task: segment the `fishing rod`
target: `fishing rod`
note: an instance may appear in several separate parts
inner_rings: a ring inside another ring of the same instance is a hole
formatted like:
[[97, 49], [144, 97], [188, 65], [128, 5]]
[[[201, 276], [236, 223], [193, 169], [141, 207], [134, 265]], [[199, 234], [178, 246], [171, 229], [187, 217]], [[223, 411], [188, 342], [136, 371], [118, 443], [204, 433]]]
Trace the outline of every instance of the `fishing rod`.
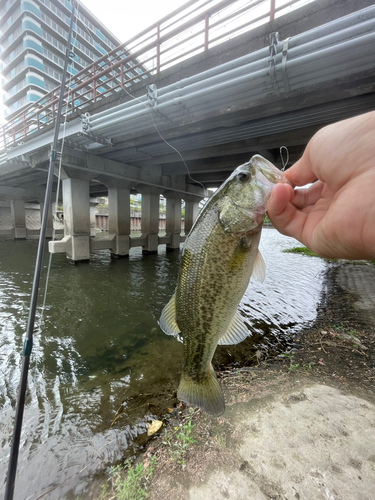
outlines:
[[33, 278], [29, 313], [25, 340], [22, 353], [23, 357], [21, 372], [21, 377], [17, 400], [15, 419], [11, 447], [4, 500], [13, 500], [21, 433], [24, 409], [30, 358], [33, 342], [33, 336], [38, 294], [44, 251], [49, 208], [51, 203], [55, 164], [57, 153], [57, 147], [64, 93], [67, 72], [69, 59], [75, 56], [70, 50], [74, 16], [75, 10], [75, 0], [73, 0], [71, 17], [67, 42], [65, 59], [60, 91], [54, 135], [50, 159], [44, 203], [40, 233], [37, 252], [35, 269]]

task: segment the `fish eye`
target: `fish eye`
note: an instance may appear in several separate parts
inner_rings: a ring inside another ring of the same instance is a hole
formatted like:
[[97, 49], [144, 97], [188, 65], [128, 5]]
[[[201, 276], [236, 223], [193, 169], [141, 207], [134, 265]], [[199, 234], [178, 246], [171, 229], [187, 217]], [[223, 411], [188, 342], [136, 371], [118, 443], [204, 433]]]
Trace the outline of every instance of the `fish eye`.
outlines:
[[245, 182], [249, 180], [249, 174], [244, 172], [242, 172], [238, 174], [237, 177], [240, 182]]

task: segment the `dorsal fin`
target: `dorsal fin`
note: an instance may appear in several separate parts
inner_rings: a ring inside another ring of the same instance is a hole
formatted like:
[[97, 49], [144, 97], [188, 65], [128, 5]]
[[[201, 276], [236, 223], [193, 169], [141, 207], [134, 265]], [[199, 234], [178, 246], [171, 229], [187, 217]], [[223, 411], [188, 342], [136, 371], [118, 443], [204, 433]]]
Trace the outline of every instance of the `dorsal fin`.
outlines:
[[242, 317], [237, 309], [233, 318], [227, 330], [223, 336], [219, 339], [218, 345], [232, 345], [237, 344], [241, 342], [250, 336], [250, 332], [244, 323]]
[[175, 293], [174, 293], [168, 303], [164, 308], [162, 312], [160, 317], [159, 324], [164, 333], [168, 335], [172, 335], [176, 336], [180, 334], [180, 330], [177, 324], [176, 319]]

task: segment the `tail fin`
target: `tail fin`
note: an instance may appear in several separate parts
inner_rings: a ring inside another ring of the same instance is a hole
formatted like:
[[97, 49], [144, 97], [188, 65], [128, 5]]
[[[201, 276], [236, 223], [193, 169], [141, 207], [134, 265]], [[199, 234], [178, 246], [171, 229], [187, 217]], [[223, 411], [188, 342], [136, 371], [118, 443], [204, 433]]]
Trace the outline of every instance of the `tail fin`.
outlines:
[[184, 373], [182, 373], [177, 395], [178, 399], [187, 403], [193, 406], [196, 406], [213, 416], [217, 417], [223, 414], [225, 409], [225, 400], [219, 383], [211, 365], [210, 367], [210, 371], [207, 376], [203, 380], [196, 382], [191, 379]]

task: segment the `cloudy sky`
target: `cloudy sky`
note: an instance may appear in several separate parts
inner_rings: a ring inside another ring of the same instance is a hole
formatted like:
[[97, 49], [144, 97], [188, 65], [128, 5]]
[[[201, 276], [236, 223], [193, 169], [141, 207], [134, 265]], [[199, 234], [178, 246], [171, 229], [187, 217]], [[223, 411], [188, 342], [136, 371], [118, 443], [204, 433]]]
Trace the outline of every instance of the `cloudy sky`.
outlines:
[[[182, 5], [188, 0], [137, 0], [133, 1], [127, 0], [80, 0], [121, 42], [125, 42], [132, 37]], [[0, 123], [5, 123], [2, 101], [2, 89], [0, 89]]]
[[133, 1], [127, 0], [80, 0], [112, 33], [119, 38], [121, 42], [125, 42], [129, 39], [171, 12], [187, 2], [189, 0], [137, 0]]

